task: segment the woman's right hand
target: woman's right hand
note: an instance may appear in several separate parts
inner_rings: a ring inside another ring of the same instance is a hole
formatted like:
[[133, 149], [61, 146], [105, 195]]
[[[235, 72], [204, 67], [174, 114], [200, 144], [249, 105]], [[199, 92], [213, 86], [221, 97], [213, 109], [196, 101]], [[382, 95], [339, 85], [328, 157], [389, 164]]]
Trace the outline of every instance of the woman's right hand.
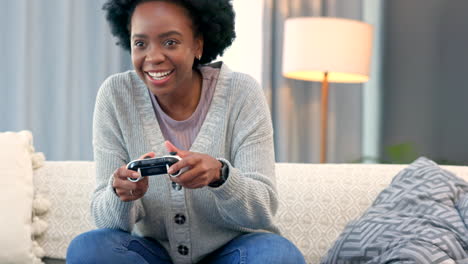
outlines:
[[[139, 199], [144, 196], [148, 189], [148, 177], [143, 177], [143, 179], [137, 182], [132, 182], [127, 179], [127, 177], [134, 178], [139, 178], [140, 176], [138, 172], [131, 170], [127, 169], [125, 164], [119, 168], [114, 171], [113, 176], [113, 183], [112, 185], [116, 194], [118, 195], [121, 200], [125, 202], [132, 201]], [[149, 158], [153, 158], [156, 156], [154, 152], [150, 152], [141, 156], [139, 159]]]

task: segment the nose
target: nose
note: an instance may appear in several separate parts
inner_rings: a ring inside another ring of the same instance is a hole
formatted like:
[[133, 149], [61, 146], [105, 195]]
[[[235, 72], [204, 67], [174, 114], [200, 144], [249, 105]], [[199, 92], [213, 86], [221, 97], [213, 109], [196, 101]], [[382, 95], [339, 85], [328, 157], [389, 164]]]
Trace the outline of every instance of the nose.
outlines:
[[145, 61], [149, 63], [155, 64], [159, 64], [164, 61], [165, 57], [161, 49], [152, 45], [153, 46], [149, 48], [147, 53], [145, 57]]

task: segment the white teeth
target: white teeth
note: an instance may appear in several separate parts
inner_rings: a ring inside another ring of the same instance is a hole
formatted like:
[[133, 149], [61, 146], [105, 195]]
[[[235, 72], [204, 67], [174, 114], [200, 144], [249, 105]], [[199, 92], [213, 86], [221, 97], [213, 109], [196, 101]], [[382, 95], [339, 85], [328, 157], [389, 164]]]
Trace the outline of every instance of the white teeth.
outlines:
[[167, 71], [165, 72], [148, 72], [148, 76], [149, 74], [153, 79], [160, 80], [162, 79], [171, 73], [171, 71]]

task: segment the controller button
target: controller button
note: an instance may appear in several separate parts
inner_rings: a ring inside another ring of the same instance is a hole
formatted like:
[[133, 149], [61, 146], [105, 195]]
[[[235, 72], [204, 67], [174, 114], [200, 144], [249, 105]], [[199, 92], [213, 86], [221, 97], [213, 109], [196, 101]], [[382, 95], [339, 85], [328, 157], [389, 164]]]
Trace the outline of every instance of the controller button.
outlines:
[[184, 255], [188, 255], [189, 251], [188, 247], [187, 247], [183, 245], [179, 245], [178, 248], [179, 255], [180, 254], [186, 256]]
[[174, 216], [175, 223], [176, 223], [180, 225], [184, 224], [186, 220], [186, 217], [182, 214], [176, 214], [175, 218]]
[[177, 155], [177, 152], [170, 152], [169, 154], [173, 156]]
[[175, 182], [172, 182], [172, 188], [177, 191], [180, 191], [182, 188], [182, 186]]

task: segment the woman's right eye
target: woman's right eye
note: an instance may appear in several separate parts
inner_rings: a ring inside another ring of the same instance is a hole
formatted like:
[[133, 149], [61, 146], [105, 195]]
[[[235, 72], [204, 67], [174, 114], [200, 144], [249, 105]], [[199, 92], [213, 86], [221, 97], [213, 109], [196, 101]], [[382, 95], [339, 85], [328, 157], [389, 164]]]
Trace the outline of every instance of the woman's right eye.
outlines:
[[144, 42], [142, 41], [135, 41], [134, 44], [135, 47], [143, 47], [144, 46]]

